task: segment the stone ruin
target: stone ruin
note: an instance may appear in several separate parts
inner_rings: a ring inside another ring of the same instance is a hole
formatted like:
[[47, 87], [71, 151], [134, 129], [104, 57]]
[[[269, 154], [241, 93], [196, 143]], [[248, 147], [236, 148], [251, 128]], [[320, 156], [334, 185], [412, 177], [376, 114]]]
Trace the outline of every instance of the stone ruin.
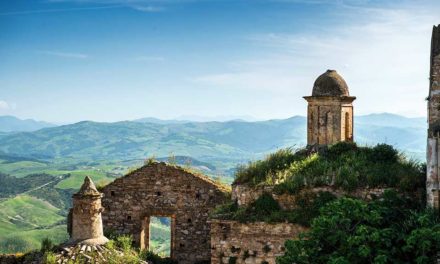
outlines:
[[352, 102], [357, 98], [349, 95], [349, 89], [344, 79], [334, 70], [328, 70], [318, 77], [313, 85], [312, 96], [305, 96], [304, 99], [308, 101], [307, 120], [307, 145], [324, 145], [333, 144], [342, 141], [353, 142], [353, 107]]
[[83, 184], [78, 192], [73, 195], [73, 208], [70, 210], [68, 220], [68, 230], [70, 237], [68, 244], [77, 244], [79, 243], [93, 246], [106, 244], [109, 240], [103, 235], [103, 230], [101, 214], [105, 209], [101, 206], [101, 199], [103, 195], [99, 192], [97, 190], [94, 184], [90, 178], [86, 176]]
[[150, 217], [169, 217], [171, 221], [171, 258], [181, 264], [210, 263], [211, 254], [209, 214], [217, 206], [227, 201], [229, 189], [217, 183], [206, 176], [193, 173], [180, 167], [158, 162], [152, 162], [116, 180], [103, 188], [104, 197], [102, 201], [105, 208], [103, 215], [104, 229], [120, 234], [128, 234], [132, 235], [136, 244], [142, 249], [149, 249]]
[[427, 160], [427, 179], [426, 183], [427, 193], [427, 203], [432, 207], [439, 209], [440, 207], [440, 165], [439, 161], [440, 153], [440, 25], [433, 27], [431, 45], [429, 89], [429, 95], [427, 99], [428, 103], [428, 125]]

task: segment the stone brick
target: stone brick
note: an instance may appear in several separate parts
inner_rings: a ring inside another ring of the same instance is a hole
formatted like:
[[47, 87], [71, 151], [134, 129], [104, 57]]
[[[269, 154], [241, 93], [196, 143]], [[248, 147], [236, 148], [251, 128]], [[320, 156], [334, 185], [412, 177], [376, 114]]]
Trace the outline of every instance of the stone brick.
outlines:
[[284, 223], [271, 224], [263, 222], [249, 223], [240, 223], [236, 221], [220, 220], [211, 220], [211, 264], [216, 264], [229, 263], [230, 258], [235, 258], [237, 264], [245, 263], [248, 264], [259, 264], [265, 261], [272, 264], [275, 264], [276, 257], [284, 255], [284, 244], [286, 240], [296, 238], [298, 234], [307, 230], [306, 228], [296, 224]]
[[439, 151], [440, 141], [439, 143], [440, 135], [440, 25], [433, 27], [431, 46], [430, 69], [430, 83], [428, 101], [428, 131], [427, 154], [427, 175], [426, 186], [427, 192], [426, 194], [428, 206], [439, 208], [439, 199], [438, 194], [440, 186], [439, 175]]
[[322, 145], [333, 144], [342, 141], [353, 141], [353, 107], [352, 103], [357, 97], [349, 96], [348, 87], [342, 77], [333, 70], [330, 70], [318, 77], [314, 84], [312, 96], [305, 96], [304, 99], [308, 101], [307, 124], [307, 141], [308, 145]]
[[228, 190], [205, 176], [193, 174], [179, 167], [168, 165], [164, 163], [152, 163], [132, 172], [108, 185], [103, 189], [104, 197], [102, 201], [103, 205], [106, 209], [103, 214], [104, 229], [115, 231], [122, 234], [132, 234], [136, 244], [143, 248], [149, 248], [149, 221], [152, 216], [171, 217], [171, 257], [183, 264], [191, 264], [202, 261], [210, 261], [210, 227], [208, 220], [210, 211], [218, 205], [227, 201]]

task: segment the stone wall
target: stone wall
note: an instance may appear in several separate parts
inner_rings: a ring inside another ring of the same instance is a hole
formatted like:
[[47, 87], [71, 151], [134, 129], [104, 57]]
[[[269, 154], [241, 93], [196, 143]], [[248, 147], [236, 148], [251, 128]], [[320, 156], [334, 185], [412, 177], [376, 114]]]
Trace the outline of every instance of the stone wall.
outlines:
[[431, 47], [430, 76], [430, 86], [428, 100], [428, 123], [429, 127], [428, 131], [427, 154], [427, 175], [426, 188], [427, 192], [426, 196], [428, 205], [433, 207], [438, 208], [440, 203], [439, 198], [440, 181], [439, 176], [439, 159], [438, 161], [440, 146], [440, 25], [433, 27]]
[[102, 204], [105, 210], [102, 214], [104, 230], [133, 235], [135, 242], [143, 248], [148, 248], [149, 238], [149, 217], [154, 216], [171, 217], [171, 257], [182, 264], [189, 263], [193, 264], [202, 261], [210, 261], [210, 226], [207, 221], [210, 211], [216, 206], [225, 202], [228, 196], [226, 189], [204, 176], [192, 174], [179, 167], [167, 165], [163, 163], [153, 163], [136, 170], [106, 186], [103, 190], [104, 196], [102, 200]]
[[[282, 209], [287, 210], [291, 210], [295, 208], [295, 200], [298, 195], [284, 194], [277, 194], [273, 193], [273, 186], [251, 186], [243, 184], [237, 184], [232, 186], [232, 199], [237, 202], [238, 206], [247, 206], [256, 200], [264, 193], [271, 193], [273, 198], [277, 201]], [[318, 187], [306, 189], [302, 190], [304, 191], [317, 193], [320, 192], [329, 192], [333, 194], [338, 197], [341, 197], [348, 194], [351, 196], [362, 199], [369, 200], [374, 196], [380, 196], [386, 190], [383, 188], [369, 188], [371, 189], [361, 188], [349, 193], [341, 189], [337, 189], [333, 187], [329, 186], [324, 186], [322, 187]]]
[[262, 222], [250, 223], [240, 223], [235, 221], [219, 220], [211, 220], [211, 264], [234, 263], [259, 264], [266, 263], [275, 264], [276, 257], [284, 255], [284, 244], [286, 240], [297, 237], [299, 233], [306, 231], [306, 228], [299, 225], [286, 223], [270, 224]]

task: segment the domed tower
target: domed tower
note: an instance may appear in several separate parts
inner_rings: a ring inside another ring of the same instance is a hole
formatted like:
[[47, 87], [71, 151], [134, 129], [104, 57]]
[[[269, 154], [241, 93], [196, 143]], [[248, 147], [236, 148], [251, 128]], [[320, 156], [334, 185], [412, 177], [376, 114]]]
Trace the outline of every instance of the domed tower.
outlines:
[[104, 244], [109, 241], [103, 234], [103, 228], [101, 214], [104, 209], [101, 205], [101, 199], [103, 195], [99, 192], [97, 190], [94, 184], [87, 175], [83, 184], [78, 192], [73, 195], [73, 207], [69, 213], [68, 228], [70, 236], [69, 243], [79, 243], [91, 245], [99, 245]]
[[352, 102], [357, 98], [349, 95], [348, 87], [344, 79], [334, 70], [327, 70], [324, 74], [320, 75], [316, 80], [313, 87], [312, 96], [305, 96], [304, 98], [308, 103], [307, 139], [308, 145], [322, 145], [333, 144], [342, 141], [353, 142], [353, 107]]

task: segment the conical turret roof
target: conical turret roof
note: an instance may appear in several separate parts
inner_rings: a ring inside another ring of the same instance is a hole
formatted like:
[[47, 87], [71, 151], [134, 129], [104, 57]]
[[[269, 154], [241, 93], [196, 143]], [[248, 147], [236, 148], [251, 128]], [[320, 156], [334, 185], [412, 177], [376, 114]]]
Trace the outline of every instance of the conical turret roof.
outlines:
[[84, 180], [84, 182], [80, 189], [75, 195], [76, 196], [100, 196], [101, 194], [96, 188], [93, 182], [90, 178], [89, 176], [86, 176]]

